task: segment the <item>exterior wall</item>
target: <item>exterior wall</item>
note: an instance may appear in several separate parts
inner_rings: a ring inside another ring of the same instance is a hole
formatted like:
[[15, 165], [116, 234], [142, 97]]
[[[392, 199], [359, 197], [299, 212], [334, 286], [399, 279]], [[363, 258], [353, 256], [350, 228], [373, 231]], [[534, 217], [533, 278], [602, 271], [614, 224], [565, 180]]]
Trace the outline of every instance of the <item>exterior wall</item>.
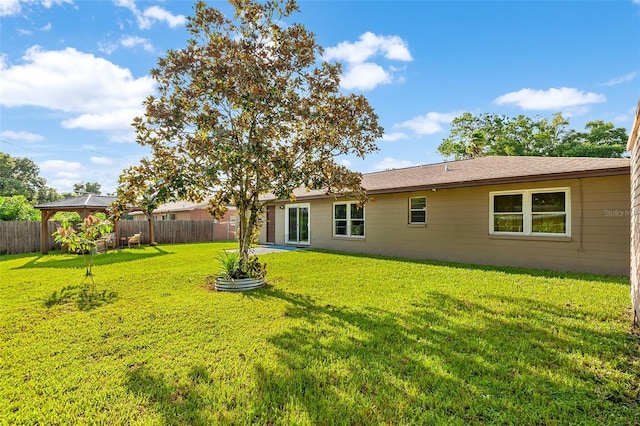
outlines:
[[630, 272], [631, 286], [631, 296], [637, 322], [640, 326], [640, 144], [636, 143], [635, 148], [632, 152], [631, 169], [631, 206], [632, 210], [631, 223], [631, 263]]
[[[365, 239], [333, 238], [332, 209], [334, 199], [312, 200], [310, 209], [311, 247], [333, 250], [413, 258], [505, 266], [511, 266], [613, 275], [629, 275], [630, 226], [629, 221], [629, 176], [604, 177], [476, 187], [373, 196], [376, 201], [365, 206]], [[571, 192], [571, 237], [558, 238], [554, 237], [497, 236], [489, 235], [489, 192], [496, 191], [553, 188], [569, 187]], [[427, 225], [408, 225], [408, 198], [416, 196], [427, 196]], [[284, 244], [284, 210], [276, 208], [276, 244]], [[264, 241], [264, 226], [260, 241]]]
[[640, 100], [636, 112], [636, 116], [629, 141], [628, 149], [631, 150], [631, 260], [630, 265], [631, 297], [636, 320], [638, 325], [640, 325]]

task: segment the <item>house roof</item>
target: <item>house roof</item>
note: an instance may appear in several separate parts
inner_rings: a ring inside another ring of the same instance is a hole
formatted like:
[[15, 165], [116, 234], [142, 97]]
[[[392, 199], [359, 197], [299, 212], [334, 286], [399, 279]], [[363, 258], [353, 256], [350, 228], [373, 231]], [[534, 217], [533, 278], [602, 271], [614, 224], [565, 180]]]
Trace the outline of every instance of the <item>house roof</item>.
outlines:
[[[205, 209], [208, 205], [208, 200], [199, 203], [195, 203], [187, 201], [181, 201], [165, 203], [158, 206], [158, 208], [154, 209], [152, 213], [156, 214], [165, 213], [172, 213], [186, 211], [191, 211], [199, 209]], [[145, 213], [139, 211], [137, 212], [132, 212], [131, 215], [140, 215]], [[230, 208], [236, 208], [233, 206], [228, 206]]]
[[[362, 185], [369, 195], [426, 190], [527, 182], [574, 178], [619, 175], [630, 175], [630, 160], [623, 158], [555, 157], [497, 156], [487, 156], [478, 158], [425, 165], [363, 174]], [[300, 188], [293, 192], [298, 200], [329, 197], [321, 190], [307, 190]], [[271, 196], [264, 199], [275, 199]]]
[[46, 209], [47, 210], [53, 209], [62, 210], [85, 209], [108, 209], [110, 205], [116, 198], [114, 197], [91, 194], [87, 194], [77, 197], [42, 204], [36, 205], [35, 208], [42, 210]]

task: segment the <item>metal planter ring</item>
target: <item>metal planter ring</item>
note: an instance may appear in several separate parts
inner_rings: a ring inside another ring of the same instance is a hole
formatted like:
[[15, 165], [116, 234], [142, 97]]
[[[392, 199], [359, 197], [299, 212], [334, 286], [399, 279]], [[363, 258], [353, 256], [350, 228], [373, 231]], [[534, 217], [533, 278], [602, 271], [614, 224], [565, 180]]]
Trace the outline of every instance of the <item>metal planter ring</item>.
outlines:
[[216, 278], [215, 285], [215, 289], [218, 291], [226, 291], [233, 292], [250, 290], [262, 287], [264, 286], [265, 282], [263, 278], [248, 278], [232, 279]]

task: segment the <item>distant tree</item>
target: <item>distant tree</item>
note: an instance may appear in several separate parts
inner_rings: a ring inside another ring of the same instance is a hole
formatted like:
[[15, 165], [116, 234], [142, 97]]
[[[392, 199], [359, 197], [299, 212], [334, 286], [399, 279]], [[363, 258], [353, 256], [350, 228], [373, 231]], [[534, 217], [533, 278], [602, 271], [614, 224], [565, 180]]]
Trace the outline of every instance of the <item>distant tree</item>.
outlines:
[[18, 196], [6, 197], [0, 196], [0, 221], [39, 221], [41, 218], [41, 212], [33, 207], [23, 195], [16, 195]]
[[87, 194], [101, 194], [101, 185], [96, 182], [80, 182], [75, 184], [74, 184], [73, 188], [74, 196], [79, 196]]
[[624, 128], [615, 128], [612, 123], [597, 121], [587, 123], [585, 132], [578, 132], [568, 128], [570, 122], [559, 113], [553, 115], [550, 119], [538, 117], [532, 118], [522, 115], [515, 117], [485, 113], [475, 116], [470, 113], [464, 113], [452, 121], [450, 134], [438, 148], [438, 152], [444, 156], [456, 159], [473, 158], [485, 155], [553, 156], [621, 157], [628, 137]]
[[568, 132], [567, 126], [569, 122], [560, 114], [555, 114], [550, 120], [538, 117], [532, 118], [522, 115], [515, 117], [485, 113], [475, 116], [470, 113], [464, 113], [452, 121], [450, 135], [444, 139], [437, 151], [444, 156], [456, 159], [472, 158], [485, 155], [522, 155], [545, 156], [550, 154]]
[[237, 206], [238, 239], [243, 265], [247, 262], [250, 245], [255, 239], [263, 209], [262, 195], [272, 192], [275, 196], [293, 198], [294, 188], [324, 189], [332, 195], [345, 194], [365, 198], [360, 175], [335, 162], [337, 154], [354, 154], [361, 157], [377, 149], [375, 142], [383, 134], [376, 115], [366, 99], [360, 95], [339, 93], [341, 65], [320, 62], [323, 49], [317, 43], [314, 35], [301, 25], [290, 21], [289, 16], [299, 9], [294, 1], [231, 0], [236, 15], [231, 20], [201, 0], [195, 4], [195, 16], [189, 18], [187, 27], [192, 37], [184, 49], [169, 51], [150, 73], [158, 82], [158, 94], [145, 100], [146, 116], [134, 120], [138, 143], [151, 148], [153, 169], [160, 173], [153, 178], [163, 183], [174, 197], [199, 200], [211, 194], [210, 211], [216, 217], [222, 217], [229, 203]]
[[584, 132], [573, 132], [566, 137], [562, 144], [558, 145], [554, 152], [556, 156], [593, 157], [598, 157], [609, 158], [622, 157], [626, 149], [626, 145], [629, 137], [625, 128], [615, 128], [613, 124], [609, 122], [606, 123], [600, 120], [597, 120], [586, 123]]
[[40, 169], [33, 161], [28, 158], [13, 157], [6, 153], [0, 151], [0, 196], [10, 197], [16, 195], [21, 195], [25, 197], [29, 203], [35, 204], [58, 200], [59, 196], [54, 189], [46, 186], [46, 180], [40, 176]]

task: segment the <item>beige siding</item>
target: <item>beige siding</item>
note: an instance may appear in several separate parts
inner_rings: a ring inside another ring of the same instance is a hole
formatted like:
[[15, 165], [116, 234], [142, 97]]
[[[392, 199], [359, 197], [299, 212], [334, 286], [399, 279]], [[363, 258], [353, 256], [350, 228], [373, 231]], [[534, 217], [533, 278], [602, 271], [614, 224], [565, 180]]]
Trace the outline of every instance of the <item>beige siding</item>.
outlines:
[[[640, 134], [636, 133], [636, 139], [632, 153], [631, 166], [631, 206], [632, 212], [631, 221], [631, 272], [630, 276], [631, 280], [631, 296], [638, 324], [640, 325]], [[637, 110], [640, 115], [640, 103]], [[639, 122], [637, 117], [636, 124]]]
[[[476, 187], [374, 196], [376, 201], [365, 206], [365, 240], [332, 237], [332, 211], [333, 199], [312, 200], [310, 212], [311, 234], [311, 247], [316, 248], [403, 257], [506, 266], [513, 266], [614, 275], [629, 275], [629, 176], [578, 179], [521, 184]], [[571, 192], [571, 238], [502, 237], [489, 235], [489, 193], [494, 191], [555, 188], [568, 187]], [[408, 225], [408, 198], [414, 196], [427, 196], [427, 226]], [[276, 209], [276, 243], [284, 244], [284, 210]], [[264, 242], [264, 230], [261, 237]]]

